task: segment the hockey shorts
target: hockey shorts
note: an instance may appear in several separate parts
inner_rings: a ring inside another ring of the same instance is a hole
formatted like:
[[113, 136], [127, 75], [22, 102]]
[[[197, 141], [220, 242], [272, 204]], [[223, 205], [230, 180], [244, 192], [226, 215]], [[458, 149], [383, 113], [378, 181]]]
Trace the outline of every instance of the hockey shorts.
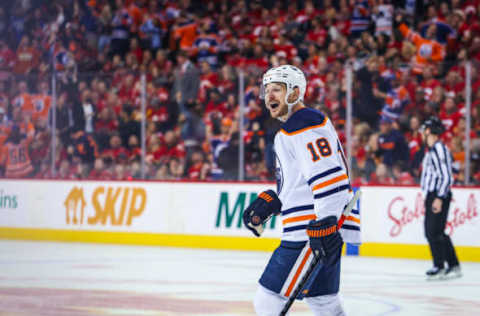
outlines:
[[[259, 281], [261, 285], [270, 290], [283, 296], [288, 297], [292, 294], [298, 284], [309, 267], [313, 258], [313, 254], [307, 242], [282, 241], [279, 247], [274, 251]], [[327, 267], [321, 264], [318, 264], [313, 274], [297, 298], [298, 299], [338, 293], [339, 289], [340, 273], [340, 259], [335, 264]]]

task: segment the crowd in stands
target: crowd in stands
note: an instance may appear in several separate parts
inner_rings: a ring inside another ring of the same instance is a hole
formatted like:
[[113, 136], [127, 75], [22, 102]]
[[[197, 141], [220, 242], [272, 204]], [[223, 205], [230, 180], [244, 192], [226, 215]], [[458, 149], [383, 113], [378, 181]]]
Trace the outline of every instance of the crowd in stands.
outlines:
[[[268, 181], [275, 179], [274, 137], [281, 123], [270, 118], [259, 95], [262, 72], [270, 67], [289, 63], [303, 69], [308, 81], [305, 103], [326, 113], [337, 127], [341, 141], [345, 142], [346, 98], [346, 66], [353, 70], [353, 123], [352, 178], [355, 184], [417, 184], [424, 150], [419, 129], [424, 119], [437, 114], [447, 128], [443, 138], [451, 149], [455, 163], [457, 184], [464, 184], [466, 115], [471, 117], [471, 182], [480, 183], [479, 143], [480, 123], [480, 0], [427, 1], [423, 0], [260, 1], [194, 0], [25, 0], [1, 2], [0, 14], [0, 176], [13, 178], [125, 180], [142, 178], [142, 127], [145, 131], [145, 179], [238, 180], [239, 142], [245, 143], [245, 180]], [[471, 62], [471, 113], [466, 113], [466, 62]], [[246, 109], [240, 111], [242, 101]]]

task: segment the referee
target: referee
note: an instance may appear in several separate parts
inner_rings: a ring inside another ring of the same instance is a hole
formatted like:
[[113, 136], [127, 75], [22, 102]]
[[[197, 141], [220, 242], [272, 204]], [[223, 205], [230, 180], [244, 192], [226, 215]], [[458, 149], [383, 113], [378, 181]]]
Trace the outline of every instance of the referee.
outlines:
[[[426, 272], [427, 278], [429, 280], [453, 278], [462, 276], [461, 271], [454, 247], [450, 238], [444, 231], [446, 226], [451, 198], [452, 200], [451, 186], [453, 182], [452, 171], [452, 159], [450, 151], [440, 140], [440, 136], [444, 131], [444, 127], [439, 118], [432, 116], [423, 123], [422, 128], [422, 133], [423, 139], [428, 148], [422, 163], [421, 188], [425, 198], [425, 223], [424, 221], [425, 234], [428, 241], [433, 259], [433, 267]], [[444, 268], [447, 261], [448, 267]]]

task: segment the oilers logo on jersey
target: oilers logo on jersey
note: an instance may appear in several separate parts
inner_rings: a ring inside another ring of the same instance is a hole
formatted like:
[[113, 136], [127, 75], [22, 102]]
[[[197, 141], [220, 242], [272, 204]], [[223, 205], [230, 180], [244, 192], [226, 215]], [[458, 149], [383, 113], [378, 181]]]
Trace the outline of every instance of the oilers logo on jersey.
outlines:
[[433, 49], [431, 45], [429, 44], [424, 44], [420, 46], [419, 51], [419, 55], [425, 58], [430, 58], [428, 57], [432, 56]]

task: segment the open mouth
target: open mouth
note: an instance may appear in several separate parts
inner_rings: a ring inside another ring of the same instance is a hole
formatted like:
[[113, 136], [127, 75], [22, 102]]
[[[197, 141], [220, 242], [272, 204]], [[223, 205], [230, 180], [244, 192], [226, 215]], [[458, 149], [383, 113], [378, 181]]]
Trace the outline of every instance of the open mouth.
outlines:
[[272, 109], [276, 109], [279, 105], [278, 103], [270, 103], [269, 107]]

